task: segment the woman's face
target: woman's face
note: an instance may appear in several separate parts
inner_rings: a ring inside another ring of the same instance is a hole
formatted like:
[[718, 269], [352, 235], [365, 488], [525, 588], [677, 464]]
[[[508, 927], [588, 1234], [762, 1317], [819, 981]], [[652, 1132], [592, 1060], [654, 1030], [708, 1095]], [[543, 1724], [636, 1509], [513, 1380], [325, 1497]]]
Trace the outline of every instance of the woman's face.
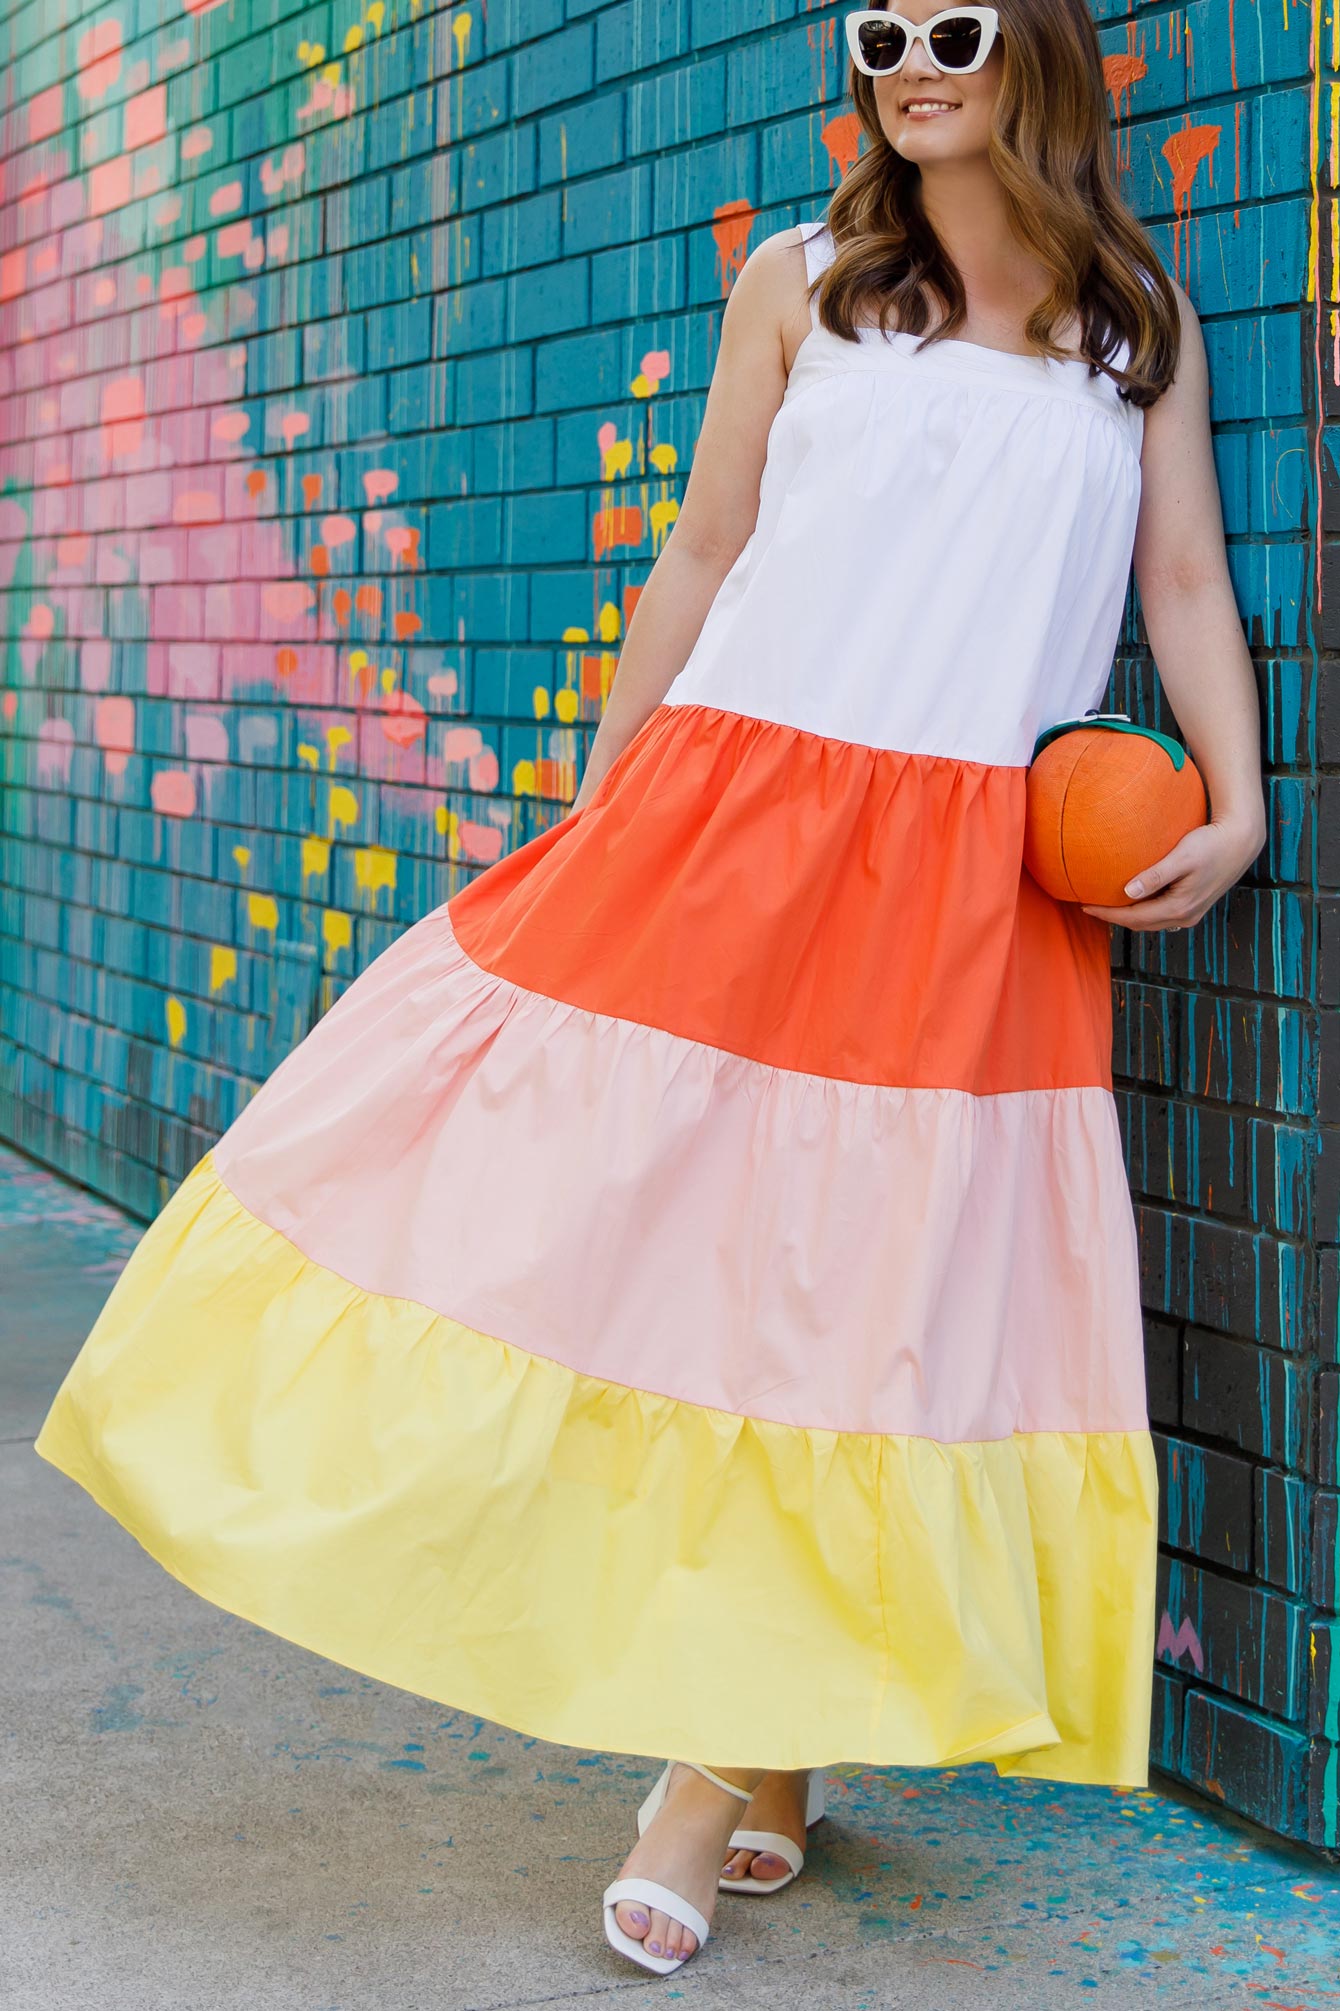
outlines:
[[[914, 43], [898, 71], [871, 80], [880, 124], [891, 145], [908, 160], [928, 164], [983, 154], [988, 150], [992, 108], [1004, 68], [999, 30], [983, 65], [971, 74], [944, 73], [935, 66], [921, 40]], [[945, 0], [898, 0], [885, 10], [917, 26], [950, 9]], [[950, 109], [931, 109], [932, 104]]]

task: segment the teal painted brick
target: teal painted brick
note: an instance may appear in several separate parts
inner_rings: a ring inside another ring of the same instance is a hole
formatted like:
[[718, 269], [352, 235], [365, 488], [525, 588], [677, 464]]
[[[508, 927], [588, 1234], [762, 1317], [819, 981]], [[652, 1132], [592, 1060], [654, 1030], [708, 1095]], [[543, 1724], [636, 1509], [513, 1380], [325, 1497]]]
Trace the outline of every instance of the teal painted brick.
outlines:
[[504, 350], [476, 356], [462, 356], [455, 360], [455, 396], [457, 423], [464, 425], [494, 421], [506, 416], [527, 416], [535, 407], [533, 401], [534, 362], [530, 352], [523, 350]]
[[535, 411], [540, 414], [581, 407], [599, 406], [628, 396], [627, 388], [634, 372], [629, 366], [628, 344], [621, 332], [598, 330], [551, 340], [538, 350], [535, 362]]
[[1200, 101], [1231, 90], [1237, 91], [1304, 78], [1308, 73], [1310, 24], [1306, 14], [1255, 8], [1240, 16], [1235, 13], [1232, 34], [1225, 33], [1225, 15], [1215, 0], [1195, 0], [1185, 10], [1188, 95]]
[[482, 494], [499, 494], [546, 488], [555, 482], [555, 421], [546, 417], [520, 422], [499, 424], [475, 429], [473, 441], [476, 491]]
[[724, 54], [706, 58], [699, 55], [673, 69], [630, 81], [626, 94], [627, 152], [630, 159], [717, 136], [724, 127], [728, 64]]
[[532, 198], [491, 209], [484, 218], [483, 241], [483, 273], [488, 277], [515, 272], [522, 268], [539, 266], [556, 257], [561, 249], [560, 230], [560, 198], [557, 191], [547, 190]]
[[538, 155], [538, 179], [542, 185], [569, 181], [619, 166], [627, 157], [624, 94], [615, 91], [581, 104], [574, 104], [539, 122], [537, 133]]
[[519, 343], [532, 342], [551, 335], [566, 333], [590, 325], [590, 275], [587, 259], [572, 256], [558, 264], [519, 274], [511, 283], [510, 323], [512, 340]]
[[481, 209], [531, 193], [536, 187], [536, 129], [533, 124], [511, 125], [462, 147], [459, 158], [460, 201], [464, 210]]
[[[586, 758], [599, 708], [586, 694], [575, 727], [535, 717], [536, 695], [581, 689], [589, 635], [646, 580], [652, 542], [596, 556], [591, 525], [600, 509], [683, 493], [739, 256], [827, 200], [844, 69], [839, 10], [787, 0], [549, 0], [424, 11], [341, 52], [346, 20], [331, 4], [260, 11], [239, 1], [190, 22], [190, 61], [166, 74], [167, 132], [135, 153], [160, 181], [102, 219], [98, 263], [84, 270], [47, 194], [29, 206], [22, 242], [58, 241], [69, 258], [5, 406], [24, 432], [52, 387], [73, 479], [40, 484], [37, 437], [9, 450], [25, 528], [0, 627], [20, 632], [60, 531], [75, 527], [97, 547], [89, 582], [54, 593], [58, 629], [29, 668], [11, 651], [0, 678], [15, 707], [0, 741], [0, 1125], [149, 1212], [305, 1028], [409, 922], [481, 871], [479, 859], [447, 860], [440, 807], [512, 849], [565, 814], [562, 797], [513, 795], [519, 765]], [[1157, 1676], [1156, 1754], [1278, 1826], [1335, 1835], [1335, 1741], [1226, 1700], [1224, 1642], [1236, 1629], [1279, 1641], [1278, 1599], [1299, 1610], [1310, 1388], [1340, 1329], [1340, 1186], [1322, 1143], [1336, 1126], [1340, 965], [1330, 774], [1340, 731], [1313, 602], [1318, 480], [1333, 537], [1339, 459], [1318, 429], [1317, 329], [1310, 282], [1309, 22], [1300, 11], [1140, 8], [1098, 0], [1104, 52], [1142, 65], [1118, 103], [1122, 185], [1203, 316], [1233, 583], [1258, 662], [1270, 783], [1270, 839], [1245, 884], [1184, 939], [1114, 937], [1119, 1119], [1138, 1206], [1150, 1323], [1188, 1351], [1163, 1428], [1223, 1510], [1239, 1620], [1217, 1622], [1206, 1670]], [[183, 31], [154, 6], [130, 19], [122, 74], [95, 104], [74, 88], [78, 21], [39, 41], [39, 8], [0, 23], [17, 141], [25, 97], [52, 83], [105, 160], [122, 147], [131, 79]], [[102, 383], [130, 375], [145, 392], [146, 453], [109, 472], [99, 460]], [[1167, 723], [1132, 591], [1112, 687], [1136, 715]], [[134, 752], [114, 774], [99, 743], [107, 698], [130, 699]], [[351, 106], [312, 110], [320, 75], [297, 52], [318, 40], [352, 87]], [[167, 769], [186, 769], [197, 791], [191, 818], [161, 816], [150, 790]], [[358, 851], [372, 844], [396, 855], [395, 888], [373, 899], [359, 889]], [[174, 521], [184, 485], [228, 500], [222, 528]], [[388, 683], [427, 712], [399, 746], [386, 733]], [[1216, 137], [1182, 190], [1172, 167], [1188, 125]], [[349, 949], [325, 949], [321, 914], [339, 903], [354, 922]], [[1208, 1556], [1189, 1490], [1167, 1532]], [[669, 355], [668, 375], [646, 399], [630, 389], [649, 350]], [[626, 479], [604, 479], [602, 428], [631, 452]], [[166, 274], [193, 296], [181, 316], [159, 309]], [[56, 773], [47, 718], [62, 719], [72, 741]], [[167, 1041], [167, 996], [189, 1015], [181, 1045]], [[237, 955], [234, 974], [216, 983], [215, 946]]]
[[509, 501], [505, 530], [509, 550], [513, 553], [543, 551], [549, 564], [580, 563], [589, 548], [590, 534], [587, 498], [582, 491], [557, 491], [552, 493], [518, 496]]
[[656, 237], [642, 244], [619, 247], [592, 255], [590, 262], [590, 317], [594, 326], [629, 318], [663, 317], [676, 313], [686, 305], [685, 253], [682, 241], [674, 237]]
[[564, 191], [563, 202], [562, 252], [567, 259], [585, 252], [639, 240], [651, 231], [653, 184], [651, 163], [640, 163], [575, 183]]
[[714, 142], [703, 142], [689, 150], [656, 158], [654, 206], [661, 229], [681, 229], [691, 225], [710, 221], [724, 202], [747, 203], [758, 200], [758, 142], [754, 133], [730, 134]]

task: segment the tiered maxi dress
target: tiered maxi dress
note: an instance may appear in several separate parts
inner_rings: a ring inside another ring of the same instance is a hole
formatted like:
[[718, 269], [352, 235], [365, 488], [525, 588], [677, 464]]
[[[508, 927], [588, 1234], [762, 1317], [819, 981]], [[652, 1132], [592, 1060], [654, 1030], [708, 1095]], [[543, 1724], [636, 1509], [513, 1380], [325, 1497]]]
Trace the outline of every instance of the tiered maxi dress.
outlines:
[[[771, 429], [756, 528], [716, 595], [690, 659], [584, 806], [485, 871], [381, 952], [272, 1075], [147, 1229], [55, 1399], [36, 1443], [176, 1577], [214, 1603], [360, 1672], [552, 1742], [721, 1765], [966, 1764], [1092, 1783], [1145, 1783], [1154, 1631], [1157, 1485], [1146, 1408], [1135, 1231], [1112, 1088], [1109, 927], [1044, 893], [1021, 866], [1026, 765], [1040, 729], [1102, 703], [1123, 612], [1140, 490], [1141, 413], [1085, 365], [870, 329], [847, 342], [814, 321]], [[805, 232], [810, 275], [834, 252], [823, 224]]]

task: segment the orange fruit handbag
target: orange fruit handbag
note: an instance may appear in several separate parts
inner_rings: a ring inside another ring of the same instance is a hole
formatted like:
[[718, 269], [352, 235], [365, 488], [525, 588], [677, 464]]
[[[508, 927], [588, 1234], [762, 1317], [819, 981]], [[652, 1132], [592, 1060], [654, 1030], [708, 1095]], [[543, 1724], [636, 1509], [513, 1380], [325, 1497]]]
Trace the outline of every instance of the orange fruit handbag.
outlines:
[[1208, 802], [1202, 776], [1185, 748], [1165, 734], [1131, 722], [1127, 715], [1094, 713], [1056, 723], [1038, 736], [1027, 773], [1024, 863], [1035, 880], [1056, 899], [1105, 906], [1132, 905], [1124, 883], [1166, 855], [1181, 838], [1208, 819]]

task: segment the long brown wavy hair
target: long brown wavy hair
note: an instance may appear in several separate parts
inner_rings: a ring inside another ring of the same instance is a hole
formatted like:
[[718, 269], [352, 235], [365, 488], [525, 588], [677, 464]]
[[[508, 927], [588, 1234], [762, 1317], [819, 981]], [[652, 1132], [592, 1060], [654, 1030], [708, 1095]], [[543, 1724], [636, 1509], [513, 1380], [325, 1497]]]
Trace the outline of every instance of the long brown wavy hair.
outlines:
[[[1181, 326], [1177, 300], [1151, 238], [1118, 194], [1099, 42], [1086, 0], [993, 0], [999, 11], [1002, 76], [993, 109], [989, 159], [1002, 185], [1013, 230], [1051, 275], [1051, 290], [1026, 322], [1025, 337], [1042, 355], [1063, 356], [1053, 331], [1075, 314], [1083, 327], [1080, 349], [1093, 375], [1104, 370], [1131, 402], [1148, 407], [1166, 389], [1175, 374]], [[827, 216], [837, 256], [812, 285], [822, 325], [853, 341], [860, 311], [878, 307], [878, 325], [924, 335], [924, 346], [953, 337], [967, 316], [963, 279], [921, 209], [919, 168], [889, 144], [876, 110], [875, 81], [848, 64], [848, 88], [869, 144], [829, 200]], [[944, 317], [930, 333], [932, 295], [943, 303]], [[1113, 362], [1122, 339], [1130, 345], [1126, 369]]]

